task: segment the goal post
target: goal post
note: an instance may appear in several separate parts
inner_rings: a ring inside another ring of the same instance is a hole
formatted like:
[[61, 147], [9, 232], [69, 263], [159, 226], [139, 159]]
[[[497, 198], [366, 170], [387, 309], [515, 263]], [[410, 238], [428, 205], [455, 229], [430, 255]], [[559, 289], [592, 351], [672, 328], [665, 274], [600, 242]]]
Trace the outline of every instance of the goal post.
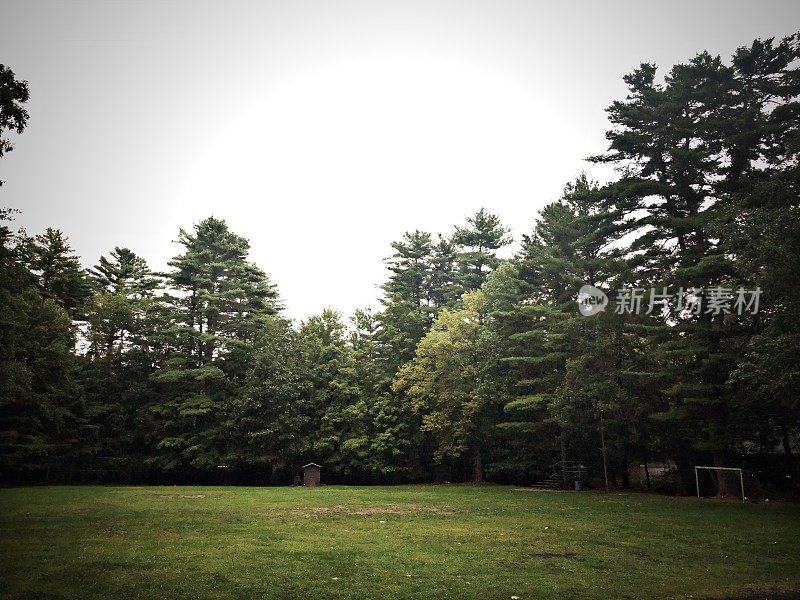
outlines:
[[706, 470], [711, 472], [720, 471], [725, 473], [738, 474], [742, 501], [744, 504], [746, 501], [743, 472], [742, 468], [723, 467], [703, 466], [697, 465], [695, 468], [695, 474], [697, 494], [698, 499], [701, 495], [700, 488], [700, 478], [699, 476], [700, 470]]

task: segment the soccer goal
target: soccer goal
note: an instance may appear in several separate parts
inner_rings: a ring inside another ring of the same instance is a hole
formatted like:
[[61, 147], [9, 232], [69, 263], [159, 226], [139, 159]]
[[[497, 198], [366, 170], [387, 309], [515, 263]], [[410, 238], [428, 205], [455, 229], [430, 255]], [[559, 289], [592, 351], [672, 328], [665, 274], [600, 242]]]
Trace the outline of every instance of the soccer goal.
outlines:
[[740, 468], [722, 467], [702, 466], [695, 466], [695, 471], [697, 494], [697, 498], [701, 497], [701, 473], [706, 474], [710, 476], [710, 483], [715, 495], [718, 495], [721, 491], [734, 489], [738, 488], [740, 493], [742, 502], [746, 502], [744, 479], [743, 470]]

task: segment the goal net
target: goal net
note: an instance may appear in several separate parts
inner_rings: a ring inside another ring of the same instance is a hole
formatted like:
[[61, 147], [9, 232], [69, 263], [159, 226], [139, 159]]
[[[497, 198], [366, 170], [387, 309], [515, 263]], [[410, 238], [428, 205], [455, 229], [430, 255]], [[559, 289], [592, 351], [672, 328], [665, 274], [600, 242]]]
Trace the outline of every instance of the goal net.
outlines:
[[736, 498], [744, 502], [748, 500], [755, 500], [760, 497], [759, 486], [752, 472], [739, 468], [725, 467], [695, 466], [695, 474], [697, 493], [698, 497]]

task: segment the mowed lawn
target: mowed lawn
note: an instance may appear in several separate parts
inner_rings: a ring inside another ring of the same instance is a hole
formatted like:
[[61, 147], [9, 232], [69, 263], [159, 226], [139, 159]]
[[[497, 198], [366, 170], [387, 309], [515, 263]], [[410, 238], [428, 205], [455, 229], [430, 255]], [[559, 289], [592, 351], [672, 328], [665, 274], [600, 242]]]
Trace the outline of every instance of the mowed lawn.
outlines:
[[0, 489], [0, 596], [7, 598], [402, 598], [505, 599], [580, 598], [764, 597], [776, 591], [800, 591], [800, 506], [777, 503], [758, 505], [628, 494], [522, 491], [510, 487], [426, 486], [366, 487], [324, 487], [319, 488], [153, 487], [52, 487]]

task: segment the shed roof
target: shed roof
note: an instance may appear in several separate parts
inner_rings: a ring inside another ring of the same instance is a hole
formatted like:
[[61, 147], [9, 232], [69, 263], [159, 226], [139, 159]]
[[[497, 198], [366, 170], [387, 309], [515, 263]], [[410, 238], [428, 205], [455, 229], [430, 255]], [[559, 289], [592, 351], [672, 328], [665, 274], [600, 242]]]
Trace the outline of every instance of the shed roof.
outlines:
[[305, 468], [313, 466], [321, 469], [321, 465], [314, 463], [309, 463], [305, 465], [301, 468], [305, 469]]

